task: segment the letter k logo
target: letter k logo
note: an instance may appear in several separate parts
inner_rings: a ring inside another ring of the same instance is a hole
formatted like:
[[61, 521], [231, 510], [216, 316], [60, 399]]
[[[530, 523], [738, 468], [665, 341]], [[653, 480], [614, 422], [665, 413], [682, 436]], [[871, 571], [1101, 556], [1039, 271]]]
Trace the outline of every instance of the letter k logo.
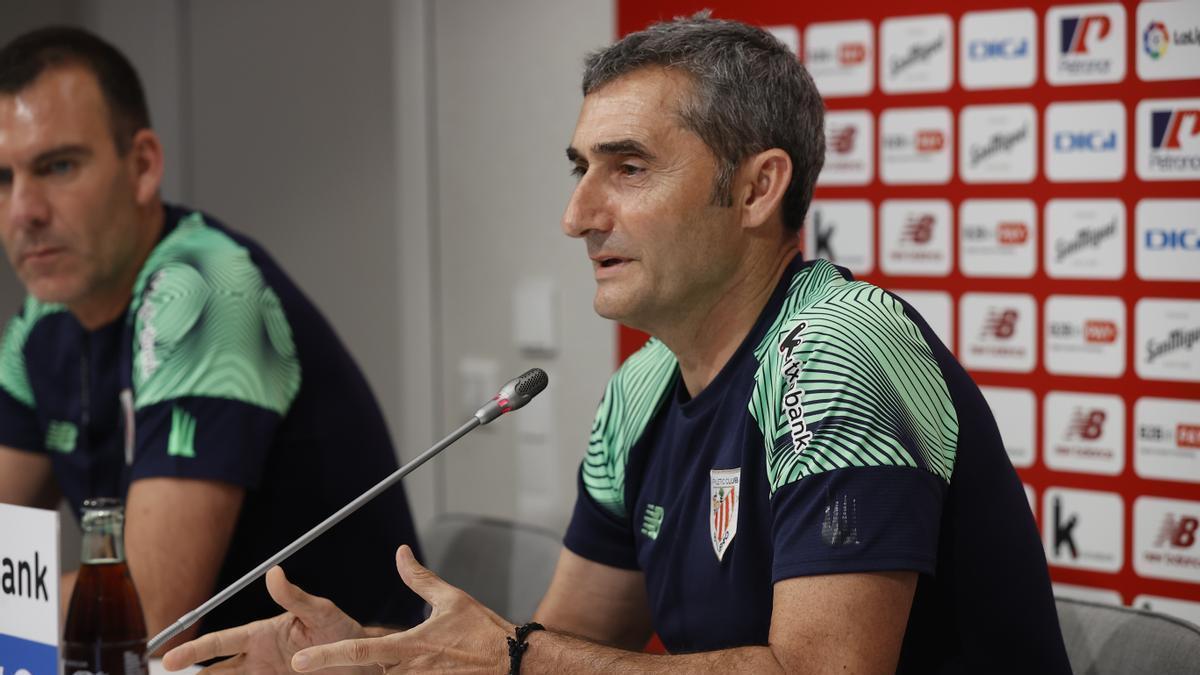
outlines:
[[1072, 514], [1065, 524], [1062, 519], [1061, 497], [1055, 497], [1053, 504], [1054, 524], [1054, 555], [1058, 557], [1060, 548], [1064, 543], [1068, 546], [1070, 554], [1073, 559], [1079, 557], [1073, 536], [1073, 532], [1078, 520], [1077, 514]]

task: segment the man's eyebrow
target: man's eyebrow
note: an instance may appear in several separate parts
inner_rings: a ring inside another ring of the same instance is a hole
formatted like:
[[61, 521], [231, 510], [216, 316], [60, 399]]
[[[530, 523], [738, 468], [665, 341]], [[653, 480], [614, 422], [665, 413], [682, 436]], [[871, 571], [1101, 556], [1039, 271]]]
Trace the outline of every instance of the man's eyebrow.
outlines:
[[[598, 143], [591, 147], [592, 152], [599, 155], [624, 155], [635, 156], [648, 161], [655, 159], [654, 155], [640, 142], [632, 139], [621, 140]], [[574, 162], [582, 160], [582, 155], [573, 145], [566, 149], [567, 160]]]
[[86, 157], [92, 155], [92, 151], [88, 146], [80, 144], [68, 144], [49, 149], [40, 153], [33, 158], [33, 165], [43, 164], [56, 159], [70, 157]]

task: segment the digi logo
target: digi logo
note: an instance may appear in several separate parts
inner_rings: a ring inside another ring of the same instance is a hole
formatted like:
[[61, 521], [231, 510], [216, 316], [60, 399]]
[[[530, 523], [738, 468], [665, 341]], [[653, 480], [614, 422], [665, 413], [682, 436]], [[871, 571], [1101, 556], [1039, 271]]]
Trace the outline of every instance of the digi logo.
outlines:
[[959, 45], [960, 79], [964, 89], [971, 90], [1031, 86], [1036, 79], [1037, 47], [1037, 16], [1029, 8], [1011, 10], [968, 11], [962, 17], [959, 25], [960, 35]]
[[1156, 110], [1151, 112], [1151, 147], [1156, 150], [1170, 150], [1181, 149], [1184, 144], [1185, 137], [1189, 139], [1200, 136], [1200, 109], [1179, 109], [1175, 110]]
[[968, 48], [969, 59], [982, 61], [996, 59], [1008, 60], [1025, 58], [1029, 52], [1029, 42], [1026, 38], [1017, 39], [1010, 38], [994, 40], [975, 40], [969, 43]]
[[1104, 425], [1107, 415], [1103, 409], [1087, 409], [1077, 408], [1073, 414], [1066, 436], [1067, 440], [1078, 439], [1093, 441], [1100, 439], [1103, 435]]
[[1072, 54], [1085, 55], [1089, 53], [1089, 42], [1101, 41], [1108, 37], [1112, 27], [1110, 19], [1106, 15], [1070, 16], [1061, 19], [1061, 28], [1060, 49], [1062, 54]]
[[1055, 150], [1059, 152], [1092, 151], [1097, 152], [1114, 151], [1117, 147], [1117, 132], [1095, 130], [1087, 132], [1060, 132], [1054, 135], [1054, 142]]

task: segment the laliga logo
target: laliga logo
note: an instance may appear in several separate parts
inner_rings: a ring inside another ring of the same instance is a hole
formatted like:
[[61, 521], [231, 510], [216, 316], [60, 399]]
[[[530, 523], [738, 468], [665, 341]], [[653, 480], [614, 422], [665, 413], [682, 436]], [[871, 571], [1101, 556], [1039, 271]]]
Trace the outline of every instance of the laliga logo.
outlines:
[[1145, 52], [1154, 59], [1159, 59], [1165, 54], [1170, 40], [1169, 34], [1165, 25], [1161, 22], [1156, 21], [1149, 24], [1143, 34], [1143, 47]]
[[[1200, 136], [1200, 109], [1180, 109], [1176, 110], [1151, 111], [1151, 145], [1154, 150], [1175, 149], [1180, 149], [1182, 144], [1181, 133], [1185, 133], [1191, 137]], [[1187, 128], [1191, 129], [1185, 132]]]
[[1089, 53], [1088, 44], [1088, 34], [1095, 27], [1095, 40], [1104, 40], [1109, 34], [1111, 27], [1110, 19], [1103, 15], [1088, 15], [1090, 16], [1062, 18], [1060, 26], [1061, 30], [1060, 50], [1062, 54], [1068, 54], [1085, 55]]

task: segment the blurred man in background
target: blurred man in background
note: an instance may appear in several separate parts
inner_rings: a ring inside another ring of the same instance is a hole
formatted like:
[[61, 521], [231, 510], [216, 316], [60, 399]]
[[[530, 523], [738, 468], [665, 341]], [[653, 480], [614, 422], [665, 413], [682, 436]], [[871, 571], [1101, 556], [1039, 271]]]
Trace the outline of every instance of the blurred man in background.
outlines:
[[[0, 501], [53, 508], [62, 495], [78, 512], [85, 498], [113, 496], [126, 498], [126, 553], [151, 635], [171, 623], [398, 467], [384, 420], [363, 376], [324, 318], [260, 246], [198, 211], [164, 203], [159, 196], [164, 153], [151, 124], [139, 77], [122, 54], [94, 35], [72, 28], [49, 28], [22, 35], [0, 50], [0, 239], [29, 296], [0, 342]], [[294, 579], [333, 598], [365, 621], [408, 626], [420, 621], [424, 603], [397, 580], [387, 560], [397, 545], [416, 541], [403, 489], [396, 486], [299, 553], [288, 565]], [[261, 587], [240, 594], [205, 618], [202, 631], [234, 625], [274, 614], [277, 610]], [[67, 574], [61, 593], [69, 599], [73, 575]]]
[[[223, 672], [310, 670], [336, 666], [527, 672], [793, 672], [816, 673], [1069, 672], [1042, 548], [1026, 498], [980, 391], [922, 318], [897, 296], [860, 281], [825, 260], [801, 261], [797, 239], [824, 159], [823, 105], [813, 83], [793, 53], [760, 28], [698, 16], [652, 26], [588, 57], [583, 82], [584, 103], [567, 155], [579, 180], [563, 217], [564, 232], [585, 241], [596, 279], [595, 311], [654, 336], [609, 380], [580, 473], [578, 498], [554, 579], [533, 623], [518, 628], [419, 565], [406, 547], [397, 552], [398, 573], [434, 607], [432, 617], [413, 630], [374, 637], [272, 571], [267, 585], [289, 614], [199, 639], [168, 654], [167, 667], [235, 653]], [[670, 656], [637, 653], [653, 630], [660, 636]]]

